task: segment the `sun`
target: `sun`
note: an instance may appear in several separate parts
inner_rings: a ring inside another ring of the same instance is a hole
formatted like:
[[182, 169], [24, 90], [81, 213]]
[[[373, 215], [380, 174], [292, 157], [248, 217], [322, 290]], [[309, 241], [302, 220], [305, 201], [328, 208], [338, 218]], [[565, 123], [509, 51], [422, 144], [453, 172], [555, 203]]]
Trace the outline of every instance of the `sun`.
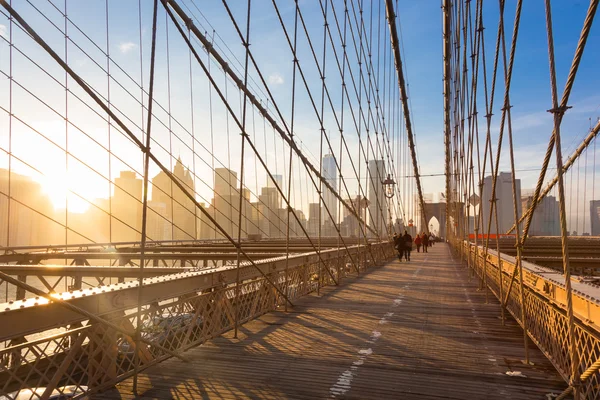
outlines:
[[77, 195], [73, 193], [74, 191], [67, 175], [63, 176], [51, 176], [53, 177], [44, 176], [40, 183], [42, 187], [42, 191], [48, 198], [55, 210], [63, 209], [67, 209], [71, 212], [80, 213], [86, 212], [89, 208], [89, 202]]
[[66, 209], [70, 212], [79, 213], [85, 213], [89, 208], [91, 203], [94, 199], [93, 194], [89, 187], [81, 184], [81, 180], [77, 179], [74, 173], [55, 171], [53, 173], [42, 176], [39, 179], [42, 191], [48, 198], [55, 210]]

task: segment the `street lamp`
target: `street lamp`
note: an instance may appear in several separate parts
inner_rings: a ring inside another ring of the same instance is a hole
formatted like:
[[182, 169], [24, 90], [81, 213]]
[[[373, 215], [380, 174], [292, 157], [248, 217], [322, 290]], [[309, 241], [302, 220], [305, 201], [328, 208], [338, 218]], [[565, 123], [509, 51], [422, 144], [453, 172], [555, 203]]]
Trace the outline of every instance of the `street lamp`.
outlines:
[[[384, 190], [384, 194], [387, 199], [391, 200], [394, 195], [394, 185], [396, 184], [389, 174], [388, 173], [386, 180], [385, 180], [381, 182]], [[391, 236], [391, 231], [393, 228], [391, 210], [388, 209], [389, 217], [389, 227], [388, 231]]]
[[388, 174], [386, 180], [382, 181], [382, 183], [384, 190], [384, 195], [389, 199], [391, 199], [394, 195], [394, 189], [395, 181], [391, 178], [390, 174]]

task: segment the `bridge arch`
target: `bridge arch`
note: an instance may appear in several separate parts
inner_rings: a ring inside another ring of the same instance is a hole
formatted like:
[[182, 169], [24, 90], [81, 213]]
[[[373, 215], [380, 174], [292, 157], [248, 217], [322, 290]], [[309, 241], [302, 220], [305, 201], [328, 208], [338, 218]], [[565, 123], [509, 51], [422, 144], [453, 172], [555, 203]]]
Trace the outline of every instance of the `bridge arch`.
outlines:
[[437, 236], [445, 238], [446, 234], [446, 203], [424, 203], [425, 214], [429, 219], [427, 222], [427, 227], [429, 228], [432, 220], [435, 218], [439, 226], [438, 232]]

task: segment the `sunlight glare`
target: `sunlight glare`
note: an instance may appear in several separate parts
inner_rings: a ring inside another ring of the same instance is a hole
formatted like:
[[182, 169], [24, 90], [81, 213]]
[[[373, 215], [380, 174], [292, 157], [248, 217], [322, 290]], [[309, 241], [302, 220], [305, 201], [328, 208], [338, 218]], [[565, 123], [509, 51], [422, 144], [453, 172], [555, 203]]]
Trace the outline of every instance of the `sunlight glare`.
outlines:
[[55, 171], [46, 171], [46, 176], [39, 177], [39, 182], [42, 188], [42, 192], [46, 195], [53, 206], [55, 210], [63, 210], [68, 207], [69, 212], [80, 213], [86, 212], [90, 207], [90, 202], [101, 196], [94, 184], [85, 180], [83, 176], [78, 176], [76, 170], [67, 172], [56, 169]]

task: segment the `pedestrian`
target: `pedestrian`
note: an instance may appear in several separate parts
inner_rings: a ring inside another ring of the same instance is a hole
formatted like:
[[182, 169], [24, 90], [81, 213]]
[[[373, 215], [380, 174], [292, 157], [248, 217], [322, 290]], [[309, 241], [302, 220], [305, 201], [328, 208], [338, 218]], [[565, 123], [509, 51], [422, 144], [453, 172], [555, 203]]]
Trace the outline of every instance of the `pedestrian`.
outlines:
[[410, 255], [412, 250], [412, 246], [413, 240], [412, 236], [405, 230], [403, 237], [402, 235], [404, 246], [404, 256], [406, 261], [410, 261]]
[[417, 250], [417, 252], [420, 252], [421, 244], [422, 244], [421, 237], [417, 232], [414, 242], [415, 243]]
[[430, 246], [432, 247], [435, 241], [435, 238], [433, 234], [430, 234], [429, 241]]
[[396, 233], [395, 232], [393, 237], [394, 245], [394, 246], [398, 253], [399, 260], [402, 261], [404, 246], [403, 238]]
[[428, 252], [429, 242], [429, 238], [428, 236], [424, 231], [422, 235], [422, 239], [423, 249], [426, 254]]

